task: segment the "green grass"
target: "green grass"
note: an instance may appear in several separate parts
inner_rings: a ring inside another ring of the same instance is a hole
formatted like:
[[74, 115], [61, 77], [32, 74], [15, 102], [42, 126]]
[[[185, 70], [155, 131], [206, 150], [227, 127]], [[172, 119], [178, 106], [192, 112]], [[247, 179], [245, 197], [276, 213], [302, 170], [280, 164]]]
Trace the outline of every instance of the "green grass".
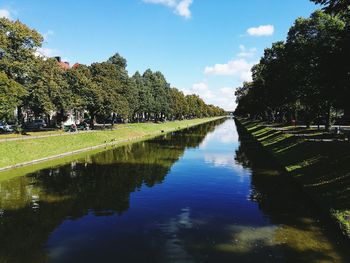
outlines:
[[[302, 129], [291, 127], [282, 127], [280, 126], [276, 129], [263, 123], [249, 121], [241, 118], [240, 122], [256, 140], [260, 142], [268, 152], [270, 152], [287, 171], [319, 205], [322, 209], [326, 210], [336, 221], [341, 227], [342, 231], [350, 237], [350, 142], [344, 141], [309, 141], [308, 139], [328, 138], [332, 135], [315, 130], [309, 129]], [[298, 136], [294, 135], [307, 134], [306, 139]], [[279, 130], [283, 128], [283, 131]]]
[[101, 131], [89, 133], [79, 133], [68, 136], [62, 136], [43, 138], [35, 138], [26, 140], [10, 141], [0, 142], [0, 168], [18, 164], [65, 153], [115, 141], [126, 140], [135, 140], [141, 137], [146, 138], [168, 132], [196, 125], [214, 120], [219, 118], [205, 118], [201, 119], [197, 119], [162, 123], [158, 124], [152, 123], [142, 123], [136, 124], [118, 125], [119, 129], [108, 131]]

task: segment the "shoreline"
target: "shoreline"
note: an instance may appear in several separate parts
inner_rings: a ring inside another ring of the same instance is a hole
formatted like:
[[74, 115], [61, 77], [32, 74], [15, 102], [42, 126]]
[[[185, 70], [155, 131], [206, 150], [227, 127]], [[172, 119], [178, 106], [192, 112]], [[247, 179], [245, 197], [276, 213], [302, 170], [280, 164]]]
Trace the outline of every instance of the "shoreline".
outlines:
[[[96, 150], [108, 147], [115, 147], [148, 139], [172, 132], [181, 130], [217, 120], [225, 118], [225, 116], [217, 117], [195, 119], [189, 120], [175, 121], [158, 124], [154, 123], [129, 124], [129, 129], [124, 129], [125, 127], [111, 131], [99, 131], [95, 133], [79, 133], [69, 136], [50, 136], [42, 138], [29, 138], [25, 140], [5, 141], [0, 143], [0, 155], [6, 156], [5, 150], [10, 149], [7, 156], [8, 159], [0, 163], [0, 174], [6, 171], [10, 171], [15, 169], [66, 157]], [[54, 147], [57, 144], [62, 146], [62, 143], [66, 143], [65, 151], [58, 152], [62, 149], [55, 150]], [[40, 154], [40, 143], [45, 144], [48, 148], [46, 153]], [[69, 139], [73, 138], [76, 142], [82, 141], [80, 147], [75, 144], [69, 144]], [[15, 156], [21, 154], [21, 161], [17, 162], [11, 159], [11, 156]], [[30, 149], [31, 154], [25, 155], [24, 151], [22, 147]], [[34, 157], [33, 153], [40, 157]]]
[[[337, 201], [345, 198], [340, 194], [346, 185], [341, 183], [348, 179], [349, 173], [345, 171], [346, 165], [336, 159], [332, 160], [331, 153], [334, 146], [326, 142], [311, 142], [298, 137], [298, 136], [286, 134], [263, 123], [240, 118], [235, 118], [236, 122], [256, 141], [261, 145], [264, 150], [273, 157], [285, 172], [287, 176], [291, 176], [304, 192], [314, 201], [317, 206], [327, 214], [343, 234], [346, 238], [350, 239], [350, 212], [345, 205], [338, 204]], [[334, 165], [345, 166], [344, 170], [339, 171], [339, 173], [330, 173], [331, 169]], [[334, 141], [335, 147], [339, 147], [343, 146], [345, 150], [349, 147], [348, 143]], [[330, 169], [325, 169], [323, 172], [319, 171], [324, 167], [327, 160]], [[328, 147], [330, 151], [329, 155], [323, 156]], [[318, 148], [324, 150], [318, 152]]]

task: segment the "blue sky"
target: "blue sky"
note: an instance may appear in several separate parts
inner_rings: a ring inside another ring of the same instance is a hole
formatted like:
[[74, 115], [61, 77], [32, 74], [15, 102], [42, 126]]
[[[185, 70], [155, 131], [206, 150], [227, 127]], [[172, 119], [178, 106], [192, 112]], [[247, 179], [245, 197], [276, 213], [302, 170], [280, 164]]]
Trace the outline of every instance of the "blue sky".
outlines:
[[170, 84], [187, 93], [197, 93], [207, 102], [221, 106], [230, 111], [235, 107], [233, 92], [235, 88], [241, 85], [244, 80], [250, 80], [250, 67], [259, 60], [265, 48], [270, 46], [273, 42], [285, 39], [289, 28], [297, 17], [310, 15], [317, 7], [308, 0], [156, 0], [81, 0], [77, 1], [67, 0], [54, 1], [40, 0], [0, 0], [0, 16], [18, 19], [42, 33], [46, 39], [41, 52], [49, 56], [59, 55], [71, 63], [79, 62], [85, 64], [104, 61], [117, 51], [128, 60], [128, 70], [131, 75], [137, 70], [142, 72], [149, 68], [163, 72]]

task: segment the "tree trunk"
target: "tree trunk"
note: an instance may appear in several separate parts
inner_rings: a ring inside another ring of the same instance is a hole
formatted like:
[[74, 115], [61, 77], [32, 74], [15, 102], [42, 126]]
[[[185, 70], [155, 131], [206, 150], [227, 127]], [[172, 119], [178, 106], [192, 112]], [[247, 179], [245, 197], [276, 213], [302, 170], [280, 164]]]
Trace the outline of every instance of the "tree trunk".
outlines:
[[24, 121], [22, 111], [22, 106], [18, 106], [17, 109], [17, 120], [18, 124], [23, 125], [24, 123]]
[[47, 124], [50, 128], [51, 122], [50, 114], [47, 114]]
[[114, 112], [112, 115], [112, 125], [111, 123], [112, 129], [114, 127], [114, 123], [116, 116], [116, 115]]
[[91, 118], [90, 119], [90, 126], [91, 130], [94, 130], [95, 126], [95, 114], [90, 114]]
[[326, 117], [325, 128], [326, 131], [330, 131], [331, 125], [331, 106], [329, 105], [327, 105], [327, 111], [325, 117]]
[[350, 124], [350, 105], [347, 105], [344, 109], [344, 121], [346, 125]]

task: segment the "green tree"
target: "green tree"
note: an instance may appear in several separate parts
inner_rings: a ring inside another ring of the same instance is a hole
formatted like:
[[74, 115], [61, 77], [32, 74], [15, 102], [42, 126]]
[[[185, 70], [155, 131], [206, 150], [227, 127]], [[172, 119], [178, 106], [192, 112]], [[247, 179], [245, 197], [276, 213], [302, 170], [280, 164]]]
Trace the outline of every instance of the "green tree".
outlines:
[[321, 5], [325, 6], [324, 9], [327, 12], [333, 14], [337, 14], [345, 12], [348, 12], [349, 10], [350, 3], [349, 0], [310, 0], [313, 2], [317, 4], [321, 4]]
[[67, 84], [65, 73], [58, 65], [56, 59], [49, 59], [43, 60], [39, 58], [36, 58], [27, 86], [29, 94], [24, 101], [24, 105], [28, 108], [32, 110], [35, 116], [40, 116], [41, 114], [45, 114], [50, 123], [50, 115], [59, 112], [64, 112], [73, 108], [73, 95]]
[[289, 32], [288, 37], [287, 44], [290, 48], [290, 57], [294, 57], [294, 72], [299, 71], [295, 75], [301, 78], [303, 83], [299, 87], [299, 94], [301, 102], [307, 107], [307, 111], [313, 113], [314, 115], [318, 113], [325, 118], [326, 128], [329, 129], [331, 122], [331, 110], [335, 107], [337, 100], [337, 94], [342, 91], [341, 75], [338, 74], [342, 72], [341, 67], [337, 61], [341, 53], [341, 38], [345, 25], [339, 18], [325, 13], [321, 11], [315, 11], [308, 19], [298, 18]]
[[26, 90], [19, 84], [13, 80], [9, 79], [5, 73], [1, 72], [0, 73], [0, 120], [8, 120], [13, 118], [15, 109], [21, 102], [21, 98], [27, 94]]
[[100, 118], [104, 120], [114, 114], [121, 117], [126, 118], [129, 116], [130, 112], [129, 105], [127, 101], [125, 96], [123, 96], [123, 85], [118, 77], [118, 73], [115, 66], [113, 64], [106, 62], [101, 63], [96, 63], [92, 64], [90, 68], [92, 80], [96, 85], [100, 87], [102, 91], [101, 95], [103, 102], [97, 113]]
[[[135, 83], [132, 78], [129, 78], [128, 72], [126, 68], [127, 66], [127, 60], [117, 53], [110, 57], [107, 62], [115, 66], [116, 72], [116, 76], [119, 81], [120, 87], [118, 93], [126, 99], [128, 105], [126, 105], [124, 100], [120, 103], [119, 108], [119, 112], [124, 112], [124, 115], [127, 114], [126, 118], [130, 118], [132, 119], [135, 117], [136, 111], [139, 105], [138, 94], [137, 88]], [[126, 113], [125, 109], [129, 109]]]
[[[6, 53], [5, 57], [0, 60], [0, 70], [6, 73], [8, 77], [14, 80], [28, 90], [28, 88], [30, 81], [30, 77], [35, 61], [35, 54], [42, 43], [43, 37], [38, 32], [33, 29], [31, 29], [19, 21], [11, 21], [5, 18], [0, 18], [0, 46]], [[22, 116], [21, 112], [22, 104], [18, 103], [18, 117], [21, 122], [22, 120]], [[24, 96], [29, 93], [23, 93]]]
[[170, 90], [171, 102], [171, 112], [172, 116], [176, 119], [182, 119], [186, 116], [189, 109], [188, 108], [188, 107], [185, 95], [182, 92], [175, 88], [171, 88]]

